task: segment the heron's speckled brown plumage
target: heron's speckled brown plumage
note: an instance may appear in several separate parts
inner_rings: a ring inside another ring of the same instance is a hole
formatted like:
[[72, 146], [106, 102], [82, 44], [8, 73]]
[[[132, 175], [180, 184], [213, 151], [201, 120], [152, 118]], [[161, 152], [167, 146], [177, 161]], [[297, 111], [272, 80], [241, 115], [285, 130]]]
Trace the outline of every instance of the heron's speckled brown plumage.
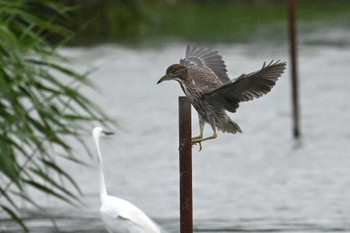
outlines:
[[[226, 114], [225, 110], [232, 112], [236, 112], [240, 102], [249, 101], [262, 96], [270, 91], [278, 79], [284, 71], [286, 66], [286, 62], [271, 62], [267, 65], [264, 63], [263, 67], [258, 71], [247, 74], [243, 74], [236, 79], [230, 80], [227, 74], [226, 66], [218, 52], [210, 49], [194, 45], [187, 45], [185, 58], [180, 60], [180, 64], [171, 65], [167, 70], [165, 75], [157, 83], [167, 80], [175, 80], [179, 82], [185, 94], [190, 97], [192, 104], [198, 113], [200, 126], [200, 136], [193, 138], [193, 143], [199, 143], [205, 140], [216, 138], [216, 128], [224, 132], [233, 133], [242, 132], [239, 126]], [[215, 134], [211, 137], [203, 138], [204, 123], [209, 123]]]

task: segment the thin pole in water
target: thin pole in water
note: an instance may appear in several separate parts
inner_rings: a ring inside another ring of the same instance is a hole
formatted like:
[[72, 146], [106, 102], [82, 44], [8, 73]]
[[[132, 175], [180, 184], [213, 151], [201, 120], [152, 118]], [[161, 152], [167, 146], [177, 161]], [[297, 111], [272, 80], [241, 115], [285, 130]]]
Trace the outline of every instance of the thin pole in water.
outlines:
[[193, 233], [193, 213], [192, 190], [192, 162], [191, 125], [191, 102], [188, 97], [180, 96], [179, 99], [179, 153], [180, 185], [180, 233]]
[[288, 17], [290, 45], [291, 72], [292, 90], [292, 95], [293, 117], [293, 134], [294, 138], [298, 139], [300, 135], [299, 122], [299, 109], [298, 92], [298, 88], [297, 65], [297, 40], [296, 36], [297, 32], [296, 27], [296, 0], [288, 0]]

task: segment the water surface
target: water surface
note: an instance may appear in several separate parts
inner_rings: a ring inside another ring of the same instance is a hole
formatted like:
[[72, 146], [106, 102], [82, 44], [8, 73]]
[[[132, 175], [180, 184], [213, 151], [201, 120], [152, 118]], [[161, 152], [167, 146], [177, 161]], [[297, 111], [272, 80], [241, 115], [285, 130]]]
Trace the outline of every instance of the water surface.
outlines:
[[[326, 39], [314, 35], [307, 35], [299, 47], [301, 119], [302, 139], [296, 143], [291, 137], [290, 67], [267, 96], [249, 103], [242, 103], [236, 114], [230, 115], [242, 128], [243, 134], [236, 135], [220, 134], [217, 140], [203, 143], [203, 149], [200, 153], [197, 146], [193, 151], [194, 221], [196, 232], [350, 232], [350, 129], [347, 124], [350, 118], [349, 95], [350, 80], [349, 75], [350, 53], [349, 40], [339, 44], [332, 41], [348, 37], [341, 33], [337, 36], [333, 34], [327, 37], [326, 43], [320, 43]], [[112, 129], [116, 135], [101, 142], [107, 185], [110, 194], [124, 198], [137, 205], [169, 232], [178, 232], [179, 205], [178, 170], [178, 126], [177, 103], [181, 90], [177, 82], [166, 82], [156, 86], [157, 81], [165, 72], [166, 68], [184, 56], [185, 44], [175, 43], [153, 48], [128, 48], [115, 45], [104, 45], [92, 48], [66, 48], [61, 51], [72, 59], [72, 66], [81, 71], [94, 67], [98, 68], [90, 77], [96, 85], [96, 90], [84, 89], [85, 93], [118, 122], [119, 128]], [[68, 163], [66, 165], [82, 188], [86, 207], [76, 209], [36, 193], [32, 193], [36, 198], [40, 198], [48, 213], [56, 217], [56, 225], [64, 232], [106, 232], [99, 217], [98, 174], [95, 162], [81, 151], [77, 150], [78, 155], [93, 167], [89, 168]], [[252, 44], [213, 45], [225, 59], [231, 78], [260, 69], [264, 61], [277, 60], [288, 60], [288, 46], [284, 43], [256, 43]], [[51, 218], [44, 214], [29, 210], [28, 223], [33, 232], [56, 232], [51, 223]], [[2, 219], [7, 232], [21, 232], [10, 221]], [[193, 111], [193, 134], [198, 134], [198, 119]], [[88, 134], [85, 140], [93, 146]], [[212, 133], [207, 125], [205, 133]]]

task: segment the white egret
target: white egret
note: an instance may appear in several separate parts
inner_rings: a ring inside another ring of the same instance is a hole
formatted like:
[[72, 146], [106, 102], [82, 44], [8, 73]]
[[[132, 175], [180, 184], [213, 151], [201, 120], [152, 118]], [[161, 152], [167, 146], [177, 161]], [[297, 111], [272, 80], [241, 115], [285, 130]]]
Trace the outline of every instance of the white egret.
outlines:
[[103, 166], [101, 153], [99, 143], [99, 137], [106, 135], [110, 135], [114, 134], [105, 130], [100, 127], [94, 127], [92, 134], [96, 146], [99, 164], [100, 166], [100, 194], [101, 204], [100, 211], [101, 217], [104, 223], [106, 228], [109, 233], [161, 233], [160, 229], [148, 216], [137, 207], [131, 203], [127, 201], [120, 198], [108, 195], [106, 188], [103, 170]]

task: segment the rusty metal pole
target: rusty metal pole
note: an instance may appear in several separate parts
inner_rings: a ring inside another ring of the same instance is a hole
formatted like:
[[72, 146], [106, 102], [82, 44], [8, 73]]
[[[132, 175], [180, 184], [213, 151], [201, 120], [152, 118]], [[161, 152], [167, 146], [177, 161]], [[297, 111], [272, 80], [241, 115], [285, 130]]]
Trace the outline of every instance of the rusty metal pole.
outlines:
[[293, 119], [293, 134], [294, 138], [298, 139], [300, 135], [299, 122], [299, 109], [298, 92], [298, 88], [297, 65], [297, 41], [296, 18], [296, 0], [288, 0], [288, 18], [289, 32], [290, 50], [291, 70], [292, 92]]
[[180, 181], [180, 233], [193, 233], [193, 213], [192, 190], [192, 162], [191, 125], [191, 102], [188, 97], [180, 96], [179, 99], [179, 159]]

